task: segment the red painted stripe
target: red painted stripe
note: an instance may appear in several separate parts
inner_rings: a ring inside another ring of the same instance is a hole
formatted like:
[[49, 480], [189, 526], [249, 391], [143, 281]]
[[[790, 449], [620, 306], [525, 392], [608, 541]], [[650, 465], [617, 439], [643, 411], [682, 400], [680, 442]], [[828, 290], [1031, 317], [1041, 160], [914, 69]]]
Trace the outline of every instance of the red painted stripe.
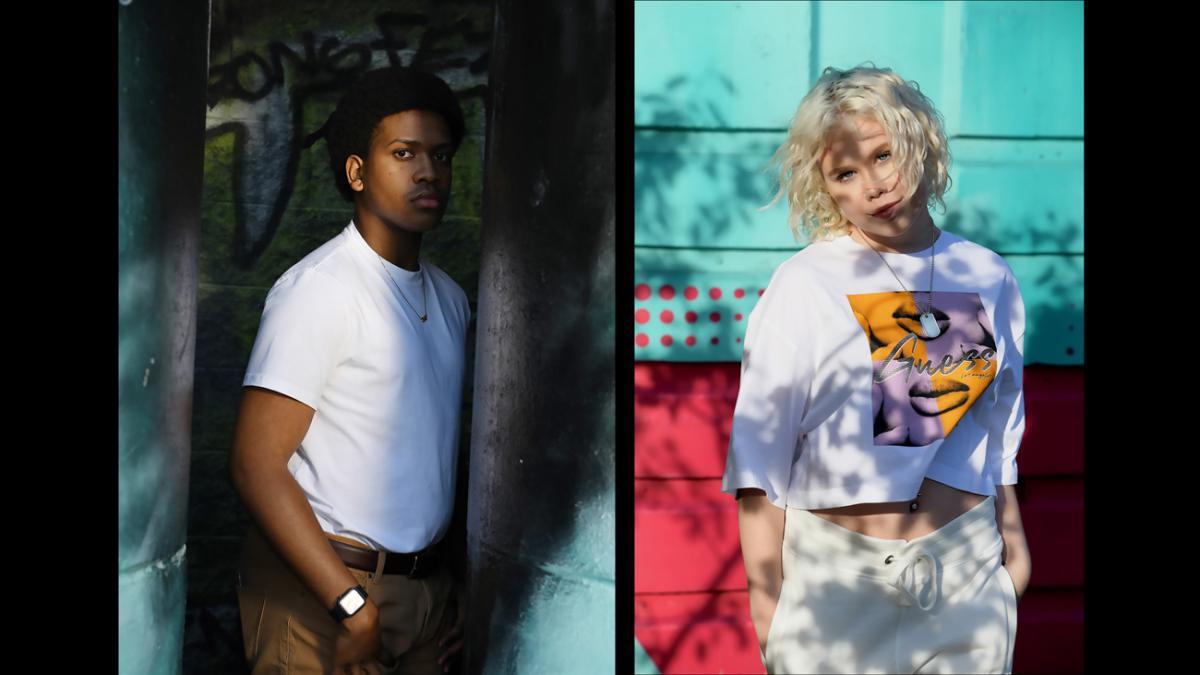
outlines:
[[747, 594], [743, 591], [731, 593], [699, 593], [676, 595], [639, 595], [635, 597], [635, 636], [663, 673], [764, 673], [749, 615]]
[[[720, 491], [720, 480], [665, 480], [635, 479], [635, 571], [634, 590], [638, 593], [664, 593], [746, 589], [746, 580], [739, 541], [736, 500]], [[1083, 588], [1083, 482], [1078, 479], [1031, 479], [1023, 482], [1019, 494], [1023, 522], [1033, 564], [1032, 588]]]
[[1021, 505], [1022, 520], [1032, 559], [1031, 585], [1040, 588], [1082, 588], [1084, 583], [1084, 485], [1082, 479], [1069, 478], [1065, 479], [1029, 479], [1022, 482], [1018, 494]]
[[[738, 540], [736, 502], [719, 491], [739, 373], [738, 363], [642, 363], [635, 364], [635, 633], [662, 672], [762, 672], [745, 600], [746, 584]], [[1019, 460], [1022, 480], [1019, 490], [1023, 520], [1033, 559], [1031, 591], [1022, 599], [1014, 672], [1079, 672], [1082, 668], [1083, 499], [1082, 408], [1082, 369], [1032, 366], [1025, 370], [1027, 429]]]
[[[645, 362], [635, 364], [635, 476], [665, 478], [717, 478], [723, 474], [739, 377], [739, 363], [675, 363]], [[1082, 396], [1082, 368], [1031, 366], [1025, 372], [1026, 411], [1027, 429], [1018, 461], [1022, 476], [1068, 475], [1083, 473]]]
[[741, 556], [735, 500], [719, 492], [719, 481], [657, 481], [635, 480], [635, 568], [634, 589], [636, 593], [724, 590], [744, 590], [747, 583]]

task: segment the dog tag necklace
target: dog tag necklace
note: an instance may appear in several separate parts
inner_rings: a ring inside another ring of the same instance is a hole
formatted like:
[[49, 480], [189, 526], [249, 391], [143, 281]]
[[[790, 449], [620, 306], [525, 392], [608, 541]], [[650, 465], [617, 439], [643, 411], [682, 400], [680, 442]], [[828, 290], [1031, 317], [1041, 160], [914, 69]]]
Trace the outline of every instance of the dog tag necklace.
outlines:
[[[927, 293], [928, 303], [927, 309], [920, 314], [920, 320], [921, 328], [925, 338], [930, 339], [938, 337], [941, 331], [933, 312], [932, 295], [936, 242], [940, 237], [940, 230], [931, 247], [931, 260], [929, 289]], [[910, 292], [878, 249], [871, 244], [867, 236], [863, 234], [862, 238], [872, 250], [874, 250], [906, 292]], [[917, 308], [921, 312], [919, 304]]]

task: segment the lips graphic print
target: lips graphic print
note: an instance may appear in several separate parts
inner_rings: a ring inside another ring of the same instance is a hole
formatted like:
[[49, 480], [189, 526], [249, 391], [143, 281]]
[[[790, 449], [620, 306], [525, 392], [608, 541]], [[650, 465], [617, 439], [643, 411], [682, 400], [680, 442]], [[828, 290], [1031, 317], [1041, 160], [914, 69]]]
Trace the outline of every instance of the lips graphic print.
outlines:
[[948, 436], [959, 421], [992, 382], [998, 369], [995, 341], [991, 323], [977, 293], [933, 292], [933, 313], [941, 330], [937, 338], [925, 339], [921, 326], [917, 297], [922, 308], [928, 307], [928, 293], [888, 292], [881, 293], [848, 295], [847, 299], [868, 341], [873, 367], [872, 400], [875, 445], [924, 446]]

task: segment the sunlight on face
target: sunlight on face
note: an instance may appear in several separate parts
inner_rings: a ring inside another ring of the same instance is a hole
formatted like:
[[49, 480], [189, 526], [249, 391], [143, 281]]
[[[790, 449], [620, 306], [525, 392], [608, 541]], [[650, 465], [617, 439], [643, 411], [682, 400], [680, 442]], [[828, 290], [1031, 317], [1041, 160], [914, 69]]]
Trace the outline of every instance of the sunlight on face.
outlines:
[[886, 237], [895, 237], [906, 231], [915, 218], [914, 199], [905, 199], [906, 188], [888, 134], [874, 118], [860, 115], [846, 118], [830, 131], [820, 165], [826, 189], [848, 221], [861, 230]]

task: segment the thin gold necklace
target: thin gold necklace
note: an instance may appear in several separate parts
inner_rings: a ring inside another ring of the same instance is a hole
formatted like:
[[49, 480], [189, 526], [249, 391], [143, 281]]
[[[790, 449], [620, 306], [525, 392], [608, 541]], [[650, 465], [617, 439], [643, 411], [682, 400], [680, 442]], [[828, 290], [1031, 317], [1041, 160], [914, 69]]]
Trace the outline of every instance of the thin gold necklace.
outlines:
[[[418, 312], [411, 302], [409, 302], [406, 296], [395, 280], [387, 269], [381, 256], [377, 255], [381, 263], [381, 267], [392, 284], [400, 294], [404, 301], [418, 317], [423, 324], [427, 319], [427, 312]], [[422, 292], [423, 304], [427, 310], [428, 306], [427, 298], [424, 281], [423, 268], [418, 270], [420, 278]]]

